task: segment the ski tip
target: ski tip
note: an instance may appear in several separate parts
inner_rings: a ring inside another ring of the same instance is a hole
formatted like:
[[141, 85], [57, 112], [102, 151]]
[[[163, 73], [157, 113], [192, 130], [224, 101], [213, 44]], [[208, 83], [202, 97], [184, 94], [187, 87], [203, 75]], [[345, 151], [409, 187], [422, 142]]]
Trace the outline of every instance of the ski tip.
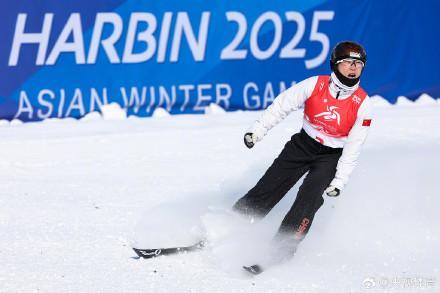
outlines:
[[179, 246], [166, 248], [148, 249], [141, 249], [132, 247], [132, 248], [138, 257], [147, 259], [152, 258], [154, 258], [163, 255], [169, 255], [174, 254], [185, 253], [197, 250], [203, 249], [203, 248], [206, 244], [206, 240], [202, 240], [191, 246]]
[[132, 248], [139, 258], [151, 258], [156, 257], [160, 255], [161, 255], [162, 251], [161, 249], [142, 249]]
[[263, 271], [262, 267], [260, 265], [256, 264], [255, 265], [249, 266], [243, 266], [243, 269], [252, 274], [255, 275], [261, 274]]

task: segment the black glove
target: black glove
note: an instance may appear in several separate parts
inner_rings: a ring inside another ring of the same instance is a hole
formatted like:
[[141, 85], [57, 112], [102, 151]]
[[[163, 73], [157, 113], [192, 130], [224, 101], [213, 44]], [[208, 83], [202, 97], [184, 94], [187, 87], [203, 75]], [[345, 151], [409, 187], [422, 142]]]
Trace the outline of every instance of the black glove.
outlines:
[[248, 146], [249, 150], [251, 148], [255, 145], [256, 141], [256, 138], [254, 134], [249, 132], [244, 135], [244, 142], [247, 148]]
[[340, 188], [339, 190], [338, 188], [333, 186], [329, 186], [325, 191], [327, 195], [331, 197], [335, 197], [339, 196], [340, 192]]

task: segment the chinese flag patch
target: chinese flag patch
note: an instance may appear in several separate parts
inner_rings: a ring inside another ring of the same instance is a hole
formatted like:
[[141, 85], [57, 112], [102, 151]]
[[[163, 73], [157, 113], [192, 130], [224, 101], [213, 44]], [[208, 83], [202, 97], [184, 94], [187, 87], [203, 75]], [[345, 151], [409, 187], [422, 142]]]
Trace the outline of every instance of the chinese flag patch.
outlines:
[[371, 119], [364, 119], [362, 125], [363, 126], [368, 126], [368, 128], [371, 124]]

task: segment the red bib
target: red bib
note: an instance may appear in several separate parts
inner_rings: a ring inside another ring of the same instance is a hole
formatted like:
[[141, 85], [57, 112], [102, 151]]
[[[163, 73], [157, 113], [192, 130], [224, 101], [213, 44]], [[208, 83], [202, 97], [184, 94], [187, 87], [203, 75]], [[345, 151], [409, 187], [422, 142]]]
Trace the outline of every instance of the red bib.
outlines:
[[365, 91], [360, 87], [348, 98], [340, 100], [332, 97], [329, 91], [330, 76], [319, 76], [316, 84], [311, 96], [305, 101], [304, 117], [313, 128], [326, 135], [332, 137], [347, 137], [356, 120], [358, 109], [367, 95]]

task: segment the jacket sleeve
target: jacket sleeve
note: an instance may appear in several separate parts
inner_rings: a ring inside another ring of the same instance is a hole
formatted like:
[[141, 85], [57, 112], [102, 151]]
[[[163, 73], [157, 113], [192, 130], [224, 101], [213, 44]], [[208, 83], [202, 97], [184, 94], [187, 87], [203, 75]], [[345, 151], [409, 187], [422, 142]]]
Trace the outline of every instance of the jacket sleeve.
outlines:
[[277, 96], [273, 102], [263, 113], [257, 121], [247, 131], [255, 134], [259, 142], [267, 133], [267, 132], [285, 118], [289, 113], [302, 107], [307, 99], [312, 93], [316, 84], [318, 77], [314, 76], [304, 80], [292, 86]]
[[369, 131], [369, 119], [371, 122], [371, 101], [367, 95], [358, 111], [358, 115], [354, 125], [350, 131], [343, 149], [343, 151], [337, 165], [337, 169], [335, 177], [330, 184], [342, 190], [347, 183], [350, 175], [357, 164], [357, 161], [361, 151], [362, 146], [365, 141]]

